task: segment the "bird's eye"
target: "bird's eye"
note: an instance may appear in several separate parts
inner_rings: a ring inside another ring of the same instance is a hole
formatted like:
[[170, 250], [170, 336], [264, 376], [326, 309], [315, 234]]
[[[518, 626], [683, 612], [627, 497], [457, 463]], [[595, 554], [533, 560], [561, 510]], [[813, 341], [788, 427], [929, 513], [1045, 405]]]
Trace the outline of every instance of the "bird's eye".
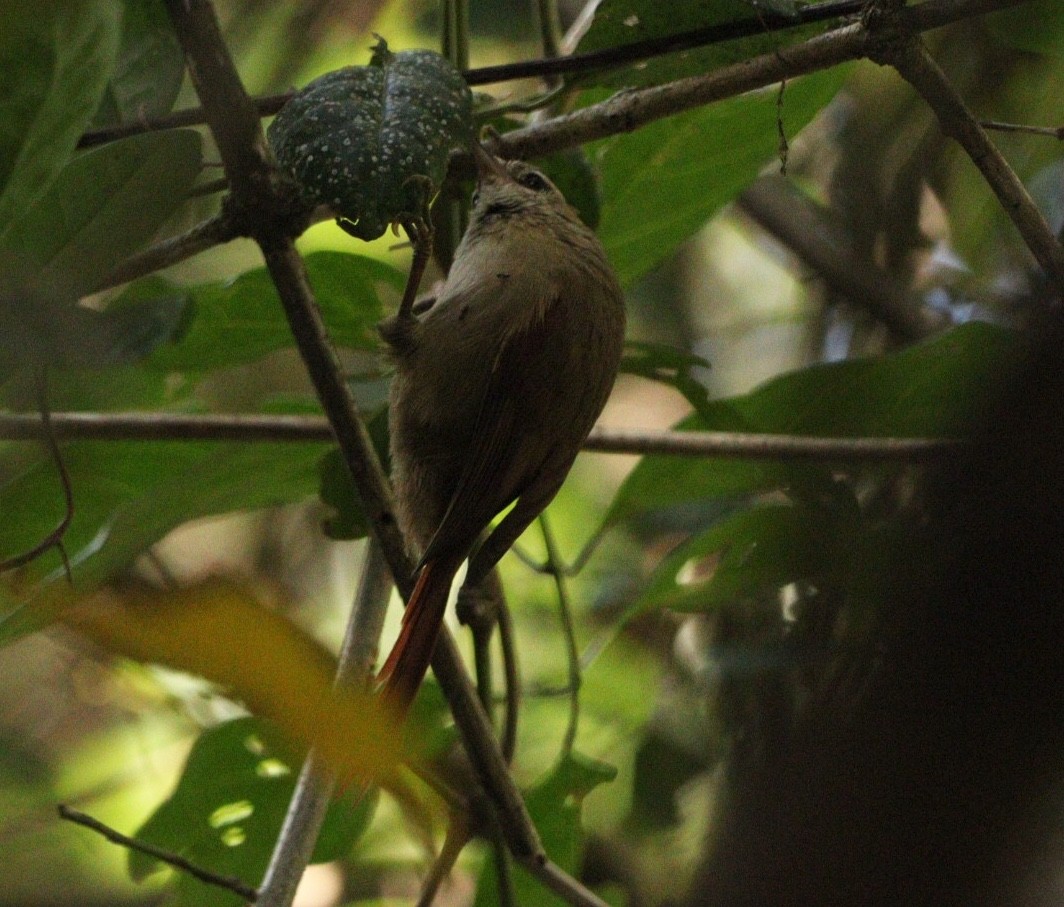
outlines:
[[549, 183], [541, 174], [536, 171], [530, 171], [523, 174], [518, 178], [518, 182], [523, 186], [537, 192], [549, 189]]
[[479, 191], [474, 190], [471, 195], [471, 203], [472, 207], [476, 207], [479, 201]]

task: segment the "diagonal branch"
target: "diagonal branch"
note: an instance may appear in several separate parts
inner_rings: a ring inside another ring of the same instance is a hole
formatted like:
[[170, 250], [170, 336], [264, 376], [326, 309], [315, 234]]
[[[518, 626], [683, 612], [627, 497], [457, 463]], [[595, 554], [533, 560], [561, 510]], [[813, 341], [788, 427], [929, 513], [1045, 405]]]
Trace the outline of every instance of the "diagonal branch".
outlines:
[[[868, 0], [831, 0], [799, 9], [796, 17], [773, 14], [769, 9], [761, 9], [756, 16], [585, 53], [530, 60], [466, 70], [463, 74], [468, 84], [472, 86], [529, 78], [607, 70], [657, 56], [726, 42], [731, 40], [801, 27], [809, 24], [859, 14], [868, 4]], [[950, 22], [1025, 3], [1031, 0], [927, 0], [916, 8], [903, 11], [908, 27], [915, 31], [937, 28]], [[203, 108], [190, 108], [159, 117], [87, 132], [79, 141], [78, 148], [90, 147], [144, 132], [196, 125], [207, 122]], [[254, 98], [254, 106], [260, 116], [273, 116], [292, 98], [293, 92]]]
[[182, 856], [123, 834], [91, 816], [61, 803], [57, 808], [60, 818], [91, 829], [113, 843], [131, 850], [144, 853], [207, 884], [222, 888], [234, 892], [248, 902], [256, 902], [258, 891], [237, 878], [221, 875], [205, 869], [192, 863]]
[[[290, 907], [298, 884], [310, 860], [335, 787], [335, 777], [312, 749], [305, 759], [273, 853], [260, 887], [257, 904], [261, 907]], [[386, 565], [378, 542], [369, 540], [356, 598], [338, 658], [336, 686], [364, 688], [370, 679], [390, 590]]]
[[[508, 132], [499, 139], [495, 153], [508, 157], [537, 158], [576, 145], [633, 130], [665, 117], [872, 54], [882, 43], [882, 39], [862, 23], [855, 23], [828, 32], [782, 50], [761, 55], [708, 73], [649, 88], [617, 93], [607, 100], [542, 123]], [[936, 28], [954, 21], [1021, 4], [1030, 0], [928, 0], [918, 5], [902, 9], [896, 14], [900, 25], [913, 32]]]
[[962, 146], [981, 173], [1020, 233], [1033, 255], [1060, 292], [1064, 295], [1064, 249], [1017, 175], [966, 106], [962, 99], [936, 62], [931, 57], [919, 37], [904, 34], [900, 39], [888, 43], [873, 56], [876, 61], [890, 65], [916, 90], [936, 114], [942, 131]]

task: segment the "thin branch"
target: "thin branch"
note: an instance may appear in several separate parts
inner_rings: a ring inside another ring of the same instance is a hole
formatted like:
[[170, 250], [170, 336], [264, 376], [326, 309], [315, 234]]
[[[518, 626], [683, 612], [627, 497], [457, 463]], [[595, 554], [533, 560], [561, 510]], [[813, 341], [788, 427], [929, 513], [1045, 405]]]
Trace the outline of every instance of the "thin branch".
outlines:
[[468, 824], [463, 816], [452, 814], [442, 849], [432, 864], [428, 875], [423, 883], [416, 907], [431, 907], [442, 883], [450, 873], [463, 849], [470, 839]]
[[[859, 22], [825, 33], [781, 51], [768, 53], [708, 73], [649, 88], [617, 93], [605, 101], [541, 123], [508, 132], [499, 141], [496, 153], [507, 157], [536, 158], [590, 141], [633, 130], [649, 123], [678, 113], [868, 55], [873, 52], [879, 39]], [[1021, 4], [1030, 0], [928, 0], [923, 3], [901, 10], [897, 17], [907, 30], [918, 31], [936, 28], [954, 21]]]
[[[289, 233], [294, 225], [286, 215], [289, 200], [277, 185], [268, 148], [255, 109], [235, 71], [209, 0], [166, 0], [167, 8], [189, 62], [190, 72], [219, 148], [232, 190], [232, 204], [242, 212], [260, 247], [299, 350], [336, 437], [363, 504], [364, 510], [404, 599], [411, 594], [413, 567], [394, 516], [392, 494], [351, 390], [326, 331], [303, 265]], [[493, 736], [490, 724], [479, 704], [452, 637], [444, 631], [436, 646], [432, 663], [476, 771], [503, 815], [508, 842], [516, 854], [538, 860], [544, 851], [524, 803]]]
[[[305, 759], [268, 867], [261, 883], [258, 902], [263, 907], [290, 907], [300, 880], [310, 860], [335, 787], [335, 777], [312, 749]], [[378, 543], [372, 537], [368, 542], [359, 586], [339, 654], [335, 682], [337, 688], [366, 688], [372, 670], [391, 587], [390, 577]]]
[[1050, 127], [995, 121], [980, 121], [982, 129], [1006, 132], [1024, 133], [1050, 137], [1064, 141], [1064, 126]]
[[53, 426], [48, 390], [47, 367], [42, 365], [38, 374], [37, 389], [41, 434], [57, 471], [64, 499], [64, 515], [52, 531], [30, 549], [0, 562], [0, 572], [13, 570], [30, 563], [52, 548], [56, 548], [60, 555], [68, 582], [71, 582], [71, 570], [63, 540], [74, 516], [75, 505], [70, 476], [58, 444], [56, 433]]
[[928, 336], [948, 326], [949, 318], [923, 305], [920, 299], [899, 286], [894, 277], [871, 261], [857, 261], [827, 213], [784, 177], [769, 176], [758, 179], [739, 196], [738, 205], [763, 228], [789, 248], [833, 288], [857, 305], [867, 308], [899, 336], [906, 339], [916, 339]]
[[104, 279], [97, 289], [105, 289], [115, 287], [171, 266], [218, 245], [224, 244], [245, 234], [240, 226], [227, 212], [223, 211], [210, 217], [179, 235], [159, 242], [128, 258]]
[[[562, 57], [548, 54], [548, 59], [539, 59], [472, 69], [459, 66], [468, 85], [477, 86], [525, 78], [559, 76], [621, 67], [653, 57], [742, 38], [796, 28], [810, 23], [854, 15], [860, 12], [867, 0], [834, 0], [802, 9], [797, 17], [781, 16], [764, 11], [760, 15], [694, 30], [581, 54], [573, 54]], [[87, 132], [79, 139], [78, 148], [87, 148], [146, 132], [205, 124], [207, 119], [203, 108], [191, 108], [152, 119], [142, 119], [134, 122]], [[289, 92], [252, 99], [259, 116], [274, 116], [296, 93]], [[540, 7], [550, 0], [540, 0]]]
[[878, 62], [893, 66], [904, 79], [920, 94], [936, 115], [943, 133], [957, 141], [964, 149], [982, 174], [1039, 264], [1061, 292], [1064, 293], [1064, 250], [1018, 176], [967, 108], [962, 99], [918, 37], [904, 36], [879, 48], [873, 57]]
[[921, 462], [955, 454], [966, 442], [954, 439], [878, 437], [839, 438], [733, 432], [663, 432], [645, 433], [613, 429], [592, 432], [584, 446], [585, 450], [614, 453], [662, 454], [678, 456], [759, 459], [788, 459], [833, 462]]
[[[133, 122], [86, 132], [80, 139], [77, 146], [80, 149], [97, 146], [142, 133], [206, 124], [206, 117], [203, 107], [175, 111], [162, 117], [140, 119]], [[282, 94], [260, 97], [255, 100], [255, 107], [260, 116], [268, 116], [276, 114], [293, 96], [292, 91]]]
[[[614, 454], [763, 459], [800, 459], [832, 462], [923, 462], [956, 455], [969, 443], [960, 439], [905, 437], [873, 437], [841, 438], [731, 432], [638, 431], [599, 427], [593, 430], [584, 445], [585, 450]], [[65, 440], [219, 441], [246, 442], [333, 442], [336, 437], [329, 421], [323, 417], [286, 415], [189, 415], [165, 412], [93, 413], [85, 412], [59, 412], [51, 415], [55, 437]], [[30, 440], [42, 438], [44, 430], [37, 414], [0, 413], [0, 440]]]
[[[498, 144], [497, 152], [509, 157], [537, 157], [636, 128], [664, 117], [869, 54], [872, 40], [862, 25], [851, 25], [787, 48], [785, 53], [766, 54], [708, 74], [635, 91], [618, 93], [614, 97], [566, 116], [546, 120], [506, 134]], [[208, 222], [182, 237], [165, 241], [133, 258], [106, 281], [102, 288], [148, 274], [154, 269], [171, 265], [203, 250], [247, 233], [234, 222], [207, 227]], [[953, 21], [1026, 2], [1031, 0], [928, 0], [918, 6], [902, 10], [898, 17], [913, 31], [939, 27]], [[259, 114], [275, 114], [288, 96], [272, 96], [259, 105]], [[133, 134], [151, 128], [168, 128], [173, 123], [165, 119], [155, 122], [129, 125], [122, 134]], [[312, 221], [327, 219], [331, 215], [323, 209], [315, 213]], [[196, 114], [203, 122], [203, 111], [184, 112]]]
[[566, 644], [568, 671], [568, 678], [570, 714], [561, 750], [561, 758], [566, 759], [573, 750], [579, 725], [580, 709], [580, 690], [582, 683], [579, 652], [577, 643], [571, 603], [561, 558], [546, 516], [541, 513], [539, 520], [546, 553], [546, 571], [553, 577], [557, 592], [559, 615]]
[[131, 850], [144, 853], [178, 870], [186, 873], [207, 884], [234, 892], [248, 902], [255, 902], [259, 894], [256, 890], [239, 879], [218, 874], [197, 866], [181, 856], [148, 843], [139, 841], [123, 834], [87, 814], [61, 803], [57, 808], [59, 816], [64, 819], [91, 829], [113, 843]]
[[[505, 713], [500, 745], [504, 757], [509, 765], [512, 761], [515, 751], [520, 712], [521, 691], [519, 666], [512, 615], [504, 596], [499, 601], [497, 619], [504, 676], [505, 694]], [[493, 570], [493, 575], [498, 583], [498, 572]]]
[[[534, 60], [468, 70], [463, 73], [469, 85], [474, 86], [531, 77], [541, 77], [607, 69], [674, 52], [802, 26], [810, 23], [861, 13], [868, 0], [839, 0], [800, 9], [798, 19], [770, 17], [767, 11], [760, 11], [758, 16], [684, 33], [607, 49], [589, 54], [574, 54], [546, 60]], [[1022, 4], [1031, 0], [929, 0], [902, 12], [907, 27], [914, 31], [930, 30], [955, 21]], [[78, 148], [90, 147], [144, 132], [202, 124], [207, 121], [203, 108], [193, 108], [164, 116], [86, 133], [79, 142]], [[260, 116], [274, 116], [295, 94], [290, 92], [254, 99], [254, 106]], [[861, 56], [860, 52], [852, 56], [844, 56], [826, 65]], [[785, 51], [789, 57], [793, 47]], [[776, 77], [765, 84], [780, 80]]]
[[539, 862], [522, 861], [525, 868], [545, 886], [576, 907], [609, 907], [608, 903], [549, 860]]

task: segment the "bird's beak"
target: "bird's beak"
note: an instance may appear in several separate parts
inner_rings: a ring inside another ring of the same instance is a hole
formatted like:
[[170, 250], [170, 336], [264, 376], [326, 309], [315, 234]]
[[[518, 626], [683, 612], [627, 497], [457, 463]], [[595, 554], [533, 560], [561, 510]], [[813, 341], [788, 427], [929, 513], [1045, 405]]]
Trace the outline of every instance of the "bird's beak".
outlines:
[[478, 182], [485, 182], [503, 180], [511, 180], [510, 175], [499, 159], [488, 153], [478, 141], [473, 141], [472, 146], [472, 154], [477, 172]]

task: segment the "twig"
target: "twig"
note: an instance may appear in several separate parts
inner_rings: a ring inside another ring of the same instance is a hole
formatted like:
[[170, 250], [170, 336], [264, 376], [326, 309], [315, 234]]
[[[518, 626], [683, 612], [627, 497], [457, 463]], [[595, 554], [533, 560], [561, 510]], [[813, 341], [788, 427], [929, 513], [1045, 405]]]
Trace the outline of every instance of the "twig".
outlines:
[[[285, 819], [260, 888], [258, 904], [264, 907], [289, 907], [293, 901], [298, 884], [311, 857], [335, 786], [335, 777], [312, 749], [304, 761]], [[389, 574], [378, 543], [372, 537], [368, 542], [359, 586], [339, 654], [335, 684], [337, 688], [364, 688], [370, 677], [391, 587]]]
[[[824, 3], [800, 9], [798, 19], [788, 18], [777, 25], [772, 24], [763, 10], [759, 16], [709, 28], [583, 55], [571, 55], [545, 60], [535, 60], [469, 70], [464, 73], [467, 83], [473, 86], [530, 77], [537, 77], [624, 65], [654, 56], [788, 28], [799, 27], [812, 21], [840, 18], [861, 12], [868, 0], [841, 0], [837, 3]], [[931, 30], [955, 21], [1022, 4], [1031, 0], [927, 0], [917, 6], [901, 12], [907, 27], [915, 31]], [[204, 109], [194, 108], [158, 118], [86, 133], [79, 142], [79, 147], [89, 147], [143, 132], [206, 123]], [[292, 92], [255, 99], [254, 106], [260, 116], [273, 116], [293, 97]], [[847, 52], [841, 47], [842, 55], [825, 63], [829, 66], [862, 56], [863, 50]], [[779, 81], [784, 76], [776, 76], [753, 87], [759, 87]], [[821, 36], [827, 38], [846, 29], [838, 29]], [[789, 58], [795, 48], [790, 46], [786, 51]], [[549, 150], [561, 150], [562, 146], [552, 146]]]
[[522, 862], [526, 869], [544, 885], [576, 907], [608, 907], [608, 903], [549, 860], [538, 863]]
[[506, 848], [504, 839], [497, 828], [492, 828], [490, 842], [496, 873], [496, 889], [498, 896], [499, 907], [519, 907], [515, 899], [510, 856]]
[[899, 39], [887, 42], [872, 55], [876, 61], [893, 66], [898, 72], [923, 98], [935, 113], [944, 134], [954, 139], [962, 146], [984, 177], [1041, 267], [1064, 295], [1064, 250], [1020, 179], [969, 111], [960, 96], [935, 61], [931, 58], [921, 40], [904, 34]]
[[[232, 189], [232, 202], [244, 215], [253, 231], [277, 290], [296, 343], [336, 437], [363, 504], [364, 510], [404, 599], [411, 594], [413, 567], [394, 517], [391, 492], [351, 390], [342, 371], [313, 296], [302, 261], [287, 230], [293, 226], [285, 216], [287, 200], [275, 184], [271, 158], [253, 104], [243, 88], [222, 38], [209, 0], [166, 0], [167, 8], [190, 64], [189, 68], [219, 148]], [[445, 631], [437, 643], [432, 663], [477, 773], [505, 818], [508, 842], [515, 853], [537, 860], [543, 853], [540, 841], [467, 675], [452, 637]]]
[[1025, 124], [1020, 124], [997, 121], [980, 121], [980, 126], [986, 130], [1025, 133], [1051, 137], [1060, 140], [1064, 140], [1064, 126], [1054, 127], [1048, 127]]
[[0, 562], [0, 572], [14, 570], [31, 562], [53, 547], [59, 551], [68, 582], [72, 582], [70, 564], [63, 542], [64, 537], [74, 516], [75, 505], [70, 476], [58, 444], [48, 397], [47, 366], [41, 365], [38, 375], [37, 389], [41, 434], [57, 471], [64, 499], [64, 514], [54, 529], [30, 549]]
[[[142, 133], [204, 124], [206, 120], [205, 110], [201, 107], [177, 111], [160, 117], [141, 119], [133, 122], [86, 132], [79, 140], [77, 148], [86, 148], [108, 143]], [[263, 116], [275, 115], [292, 97], [292, 91], [282, 94], [257, 98], [255, 104], [257, 112]]]
[[778, 175], [759, 178], [738, 197], [739, 206], [763, 228], [782, 242], [831, 286], [856, 304], [867, 308], [901, 338], [914, 339], [928, 336], [948, 326], [949, 320], [945, 315], [929, 309], [897, 283], [893, 276], [871, 261], [855, 260], [844, 239], [823, 210], [789, 181]]
[[[597, 427], [584, 444], [584, 450], [615, 454], [764, 459], [800, 459], [843, 462], [922, 462], [955, 455], [969, 443], [961, 439], [905, 437], [872, 437], [842, 438], [732, 432], [694, 431], [639, 431]], [[191, 415], [163, 412], [96, 413], [92, 412], [58, 412], [51, 415], [55, 437], [64, 440], [104, 440], [253, 442], [334, 442], [335, 432], [327, 419], [317, 416], [210, 414]], [[36, 414], [0, 413], [0, 440], [31, 440], [43, 437], [42, 421]]]
[[[502, 658], [505, 689], [505, 713], [500, 745], [504, 757], [508, 763], [512, 762], [515, 751], [520, 712], [521, 690], [519, 664], [516, 648], [512, 616], [504, 595], [501, 595], [498, 604], [497, 620]], [[492, 575], [498, 583], [498, 571], [493, 571]], [[501, 583], [499, 587], [501, 593]]]
[[[617, 95], [603, 103], [590, 106], [573, 114], [544, 121], [510, 132], [499, 142], [498, 152], [509, 157], [536, 157], [636, 128], [654, 120], [863, 56], [868, 52], [869, 35], [859, 24], [834, 30], [810, 41], [787, 48], [786, 60], [780, 54], [767, 54], [702, 76]], [[168, 240], [134, 257], [100, 287], [112, 286], [175, 263], [246, 232], [233, 223], [216, 225], [217, 232]], [[935, 28], [956, 20], [1022, 3], [1030, 0], [928, 0], [918, 6], [900, 11], [900, 17], [913, 31]], [[169, 118], [120, 127], [122, 136], [175, 125]], [[289, 94], [265, 98], [258, 106], [259, 114], [275, 114]], [[204, 122], [203, 110], [182, 112], [198, 116], [197, 122]], [[327, 219], [329, 212], [316, 212], [314, 220]], [[94, 132], [84, 138], [90, 144], [96, 144]], [[107, 130], [107, 137], [113, 137], [116, 130]]]
[[57, 808], [58, 813], [61, 818], [91, 829], [113, 843], [131, 850], [144, 853], [196, 878], [202, 882], [234, 892], [246, 901], [253, 902], [258, 898], [258, 891], [237, 878], [221, 875], [199, 867], [181, 856], [148, 843], [139, 841], [123, 834], [92, 817], [67, 805], [60, 804]]
[[[834, 0], [802, 9], [797, 17], [774, 16], [769, 13], [682, 33], [631, 43], [594, 52], [511, 63], [474, 69], [461, 68], [468, 85], [476, 86], [525, 78], [555, 76], [615, 68], [656, 56], [770, 32], [795, 28], [812, 23], [859, 13], [867, 0]], [[208, 121], [203, 108], [191, 108], [163, 116], [87, 132], [79, 139], [78, 148], [91, 147], [145, 132], [203, 124]], [[254, 99], [253, 103], [260, 116], [273, 116], [293, 97], [294, 91]]]
[[[618, 93], [605, 101], [535, 125], [511, 131], [502, 136], [495, 153], [508, 157], [536, 158], [580, 144], [635, 129], [664, 117], [868, 55], [873, 49], [876, 39], [862, 24], [857, 23], [833, 30], [798, 44], [787, 47], [785, 55], [772, 52], [708, 73], [649, 88]], [[1021, 4], [1030, 0], [928, 0], [923, 3], [901, 10], [897, 17], [907, 30], [918, 31], [936, 28], [954, 21]]]
[[568, 723], [561, 750], [561, 759], [567, 758], [574, 746], [579, 725], [580, 709], [579, 695], [582, 682], [579, 651], [577, 644], [571, 604], [561, 558], [546, 516], [541, 513], [539, 520], [546, 553], [546, 572], [552, 576], [556, 586], [560, 619], [566, 644], [568, 669], [568, 680], [570, 713]]
[[180, 235], [161, 241], [128, 258], [104, 279], [97, 289], [105, 289], [123, 284], [181, 262], [212, 247], [226, 243], [245, 233], [227, 212], [223, 211], [208, 218]]
[[464, 817], [452, 813], [443, 846], [433, 863], [428, 875], [423, 883], [416, 907], [431, 907], [441, 885], [453, 868], [462, 850], [470, 839], [468, 824]]

